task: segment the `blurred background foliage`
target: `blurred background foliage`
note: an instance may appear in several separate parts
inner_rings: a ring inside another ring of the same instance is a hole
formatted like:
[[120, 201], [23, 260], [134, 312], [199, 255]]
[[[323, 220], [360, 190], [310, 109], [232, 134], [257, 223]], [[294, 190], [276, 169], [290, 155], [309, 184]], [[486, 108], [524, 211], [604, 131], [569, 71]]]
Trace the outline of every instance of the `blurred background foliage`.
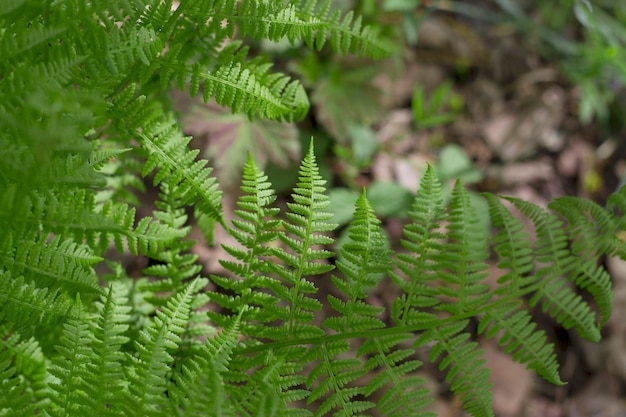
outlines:
[[[605, 180], [605, 163], [617, 153], [626, 117], [626, 4], [610, 0], [563, 0], [550, 2], [531, 0], [428, 1], [424, 0], [336, 0], [332, 5], [343, 10], [354, 9], [396, 47], [391, 59], [376, 61], [350, 56], [341, 58], [325, 49], [319, 53], [287, 42], [252, 42], [254, 54], [266, 56], [277, 68], [299, 77], [309, 93], [312, 108], [305, 120], [297, 124], [280, 124], [231, 114], [214, 104], [182, 103], [185, 127], [217, 168], [223, 187], [235, 187], [248, 149], [268, 172], [279, 193], [290, 189], [296, 178], [296, 164], [302, 156], [303, 143], [314, 137], [325, 175], [329, 182], [336, 220], [343, 225], [350, 220], [352, 203], [366, 186], [377, 213], [384, 218], [404, 218], [426, 164], [434, 165], [442, 180], [451, 185], [457, 179], [480, 190], [511, 191], [509, 166], [527, 162], [528, 182], [549, 181], [551, 176], [570, 176], [570, 183], [560, 183], [553, 195], [572, 193], [601, 195], [615, 185], [615, 179]], [[553, 156], [570, 146], [569, 140], [581, 140], [595, 150], [604, 144], [599, 157], [568, 163], [577, 167], [547, 172], [546, 162], [560, 163]], [[611, 172], [614, 177], [623, 176], [623, 172]], [[543, 161], [537, 167], [528, 162]]]

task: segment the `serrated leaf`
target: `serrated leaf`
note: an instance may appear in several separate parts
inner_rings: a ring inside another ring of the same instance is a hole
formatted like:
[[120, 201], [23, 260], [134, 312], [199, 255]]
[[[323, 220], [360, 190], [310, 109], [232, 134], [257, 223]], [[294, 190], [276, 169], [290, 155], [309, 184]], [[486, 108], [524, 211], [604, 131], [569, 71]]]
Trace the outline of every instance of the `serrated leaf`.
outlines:
[[300, 142], [298, 138], [298, 131], [295, 125], [291, 123], [283, 123], [267, 120], [251, 120], [245, 115], [232, 113], [212, 102], [207, 104], [195, 106], [183, 122], [186, 127], [186, 131], [196, 136], [204, 135], [208, 136], [208, 145], [205, 154], [219, 172], [222, 185], [228, 187], [237, 184], [240, 178], [240, 173], [249, 151], [261, 168], [269, 161], [281, 167], [287, 167], [290, 163], [299, 161], [301, 152]]

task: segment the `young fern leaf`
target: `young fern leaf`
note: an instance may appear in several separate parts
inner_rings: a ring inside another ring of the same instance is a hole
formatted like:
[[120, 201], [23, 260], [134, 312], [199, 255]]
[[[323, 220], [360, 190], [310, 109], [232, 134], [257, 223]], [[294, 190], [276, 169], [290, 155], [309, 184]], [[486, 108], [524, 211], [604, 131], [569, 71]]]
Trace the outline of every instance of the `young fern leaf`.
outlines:
[[332, 270], [334, 266], [318, 261], [333, 257], [332, 252], [317, 247], [331, 244], [334, 239], [324, 234], [334, 230], [338, 225], [327, 222], [334, 214], [323, 211], [330, 205], [329, 198], [325, 194], [325, 180], [320, 176], [314, 153], [312, 140], [299, 170], [299, 178], [292, 197], [294, 201], [286, 204], [290, 210], [286, 214], [287, 221], [282, 222], [287, 233], [280, 234], [280, 240], [291, 250], [276, 249], [275, 254], [284, 264], [271, 264], [275, 272], [289, 287], [277, 287], [277, 295], [288, 302], [287, 308], [276, 307], [276, 314], [285, 323], [282, 329], [277, 328], [274, 337], [301, 338], [320, 336], [324, 333], [317, 327], [310, 324], [313, 320], [313, 313], [322, 307], [321, 303], [310, 295], [316, 293], [317, 289], [307, 276], [324, 274]]
[[[430, 288], [436, 292], [440, 302], [435, 308], [457, 316], [476, 311], [487, 303], [491, 296], [488, 286], [483, 282], [487, 266], [484, 262], [487, 257], [486, 231], [480, 227], [478, 217], [467, 192], [457, 180], [452, 196], [448, 230], [449, 241], [445, 250], [435, 255], [438, 260], [439, 269], [436, 276], [440, 279], [439, 285]], [[447, 370], [446, 381], [451, 383], [451, 390], [460, 396], [464, 409], [476, 417], [483, 416], [493, 416], [491, 405], [492, 397], [488, 371], [484, 366], [486, 361], [482, 356], [482, 350], [477, 349], [478, 343], [471, 341], [471, 336], [466, 330], [469, 320], [458, 320], [448, 324], [435, 324], [433, 328], [426, 330], [415, 343], [416, 348], [428, 342], [436, 343], [430, 353], [430, 360], [434, 362], [442, 355], [439, 369]]]
[[384, 309], [374, 307], [364, 302], [368, 295], [370, 290], [378, 284], [381, 274], [386, 274], [390, 268], [392, 251], [387, 248], [385, 239], [382, 233], [380, 224], [367, 198], [364, 190], [357, 201], [353, 220], [348, 229], [349, 241], [340, 248], [339, 259], [336, 263], [337, 267], [344, 277], [332, 276], [332, 280], [341, 293], [345, 294], [347, 301], [343, 301], [329, 294], [329, 303], [341, 316], [331, 317], [324, 321], [324, 326], [338, 332], [346, 332], [368, 330], [384, 327], [384, 323], [376, 317]]
[[547, 381], [556, 385], [563, 385], [559, 373], [559, 368], [553, 344], [548, 343], [545, 331], [537, 329], [537, 325], [532, 321], [532, 317], [524, 307], [522, 300], [509, 302], [488, 310], [480, 320], [477, 331], [480, 335], [484, 332], [487, 338], [497, 338], [498, 344], [504, 348], [504, 352], [510, 355], [516, 361], [527, 366]]
[[10, 271], [0, 271], [0, 322], [7, 324], [24, 335], [32, 334], [34, 325], [43, 326], [55, 323], [68, 316], [73, 303], [67, 295], [56, 289], [41, 288], [31, 281], [27, 281], [21, 276], [13, 276]]
[[189, 318], [190, 306], [195, 294], [206, 285], [206, 280], [197, 278], [169, 300], [163, 310], [158, 310], [155, 319], [148, 328], [140, 331], [140, 340], [135, 341], [138, 357], [130, 356], [131, 366], [126, 368], [126, 377], [130, 383], [126, 400], [123, 404], [124, 413], [131, 415], [160, 415], [161, 409], [166, 403], [165, 392], [167, 388], [167, 381], [166, 377], [171, 370], [170, 365], [174, 359], [170, 353], [177, 349], [181, 340], [180, 336], [184, 331]]
[[56, 378], [49, 382], [51, 406], [46, 410], [46, 414], [55, 417], [76, 417], [83, 416], [89, 412], [85, 393], [86, 385], [86, 380], [89, 376], [87, 365], [93, 356], [93, 352], [91, 348], [93, 337], [90, 329], [92, 321], [78, 298], [73, 309], [72, 317], [65, 323], [60, 345], [56, 346], [59, 354], [52, 363], [50, 374]]
[[[340, 291], [347, 296], [347, 302], [331, 295], [328, 296], [329, 304], [342, 315], [326, 319], [322, 325], [338, 333], [383, 328], [385, 324], [376, 317], [384, 309], [374, 307], [365, 303], [369, 290], [376, 285], [381, 274], [386, 273], [389, 268], [391, 251], [387, 249], [380, 228], [380, 221], [376, 218], [364, 190], [357, 202], [353, 221], [348, 230], [350, 240], [341, 247], [337, 268], [345, 275], [344, 280], [332, 275], [332, 280]], [[306, 402], [311, 403], [325, 397], [314, 416], [326, 415], [334, 409], [339, 409], [332, 415], [339, 416], [353, 416], [373, 407], [375, 403], [356, 399], [364, 394], [365, 387], [354, 386], [355, 382], [365, 374], [362, 363], [358, 358], [346, 357], [346, 353], [350, 351], [350, 345], [346, 339], [316, 345], [308, 351], [303, 360], [310, 362], [319, 361], [307, 377], [307, 388], [315, 387]]]
[[498, 254], [500, 261], [497, 266], [507, 272], [498, 279], [499, 286], [495, 289], [495, 293], [502, 296], [518, 294], [537, 281], [537, 277], [531, 274], [534, 268], [533, 250], [529, 240], [529, 234], [524, 231], [524, 225], [520, 218], [513, 216], [502, 203], [499, 198], [491, 194], [486, 193], [482, 194], [489, 206], [489, 213], [493, 226], [500, 229], [493, 239], [494, 250]]
[[422, 365], [421, 361], [412, 358], [415, 354], [415, 349], [409, 348], [398, 348], [398, 344], [405, 343], [414, 337], [409, 333], [397, 333], [378, 337], [374, 336], [366, 340], [358, 350], [357, 354], [362, 357], [368, 357], [365, 368], [368, 372], [376, 372], [376, 374], [368, 384], [364, 392], [365, 398], [369, 398], [376, 392], [383, 393], [377, 404], [377, 409], [384, 415], [388, 417], [402, 417], [406, 416], [425, 417], [435, 417], [435, 413], [426, 411], [426, 407], [432, 402], [431, 393], [429, 389], [425, 387], [427, 380], [412, 373]]
[[[309, 398], [310, 402], [332, 390], [332, 394], [319, 407], [316, 415], [322, 415], [334, 408], [340, 409], [334, 416], [349, 416], [356, 415], [376, 405], [370, 401], [363, 401], [360, 397], [369, 397], [375, 392], [388, 385], [378, 403], [378, 410], [385, 416], [431, 415], [420, 411], [431, 401], [427, 396], [428, 390], [420, 388], [425, 382], [422, 378], [405, 375], [421, 365], [419, 361], [406, 359], [415, 352], [411, 349], [400, 349], [390, 352], [398, 343], [409, 338], [408, 334], [370, 337], [358, 350], [357, 357], [368, 357], [365, 363], [356, 358], [345, 357], [351, 346], [345, 340], [323, 343], [310, 349], [307, 358], [320, 360], [308, 378], [308, 386], [317, 379], [322, 379]], [[365, 190], [356, 203], [354, 218], [348, 230], [350, 240], [342, 246], [337, 266], [346, 278], [332, 277], [334, 284], [347, 297], [346, 302], [329, 294], [329, 303], [341, 316], [327, 318], [324, 322], [325, 326], [339, 333], [345, 333], [384, 328], [384, 323], [376, 317], [384, 310], [365, 303], [369, 291], [390, 268], [391, 252], [386, 246], [380, 225], [365, 195]], [[354, 386], [367, 372], [378, 372], [367, 386]]]
[[160, 185], [159, 201], [154, 202], [158, 210], [153, 212], [153, 216], [163, 224], [178, 232], [181, 237], [167, 247], [163, 248], [160, 252], [150, 254], [151, 258], [160, 262], [143, 269], [143, 273], [149, 277], [154, 277], [158, 279], [141, 279], [138, 286], [141, 290], [154, 294], [148, 301], [155, 306], [163, 306], [166, 302], [166, 298], [183, 288], [187, 282], [196, 277], [200, 272], [202, 268], [197, 262], [197, 255], [188, 252], [196, 242], [186, 238], [192, 228], [187, 223], [188, 218], [181, 200], [181, 188], [172, 181], [164, 180]]
[[[266, 175], [258, 168], [249, 154], [243, 169], [242, 187], [243, 195], [238, 199], [235, 213], [239, 219], [232, 220], [233, 226], [228, 232], [240, 243], [241, 248], [225, 245], [221, 245], [237, 261], [220, 260], [220, 265], [240, 279], [233, 279], [225, 277], [212, 276], [212, 280], [221, 288], [234, 292], [234, 296], [221, 293], [210, 293], [210, 298], [223, 308], [228, 309], [237, 315], [242, 314], [241, 333], [252, 337], [262, 333], [267, 324], [277, 318], [272, 313], [272, 307], [278, 302], [277, 298], [259, 289], [271, 289], [280, 284], [277, 280], [266, 275], [267, 265], [274, 250], [270, 245], [278, 239], [279, 221], [274, 219], [280, 210], [270, 206], [277, 198]], [[234, 317], [215, 313], [210, 313], [215, 323], [221, 326], [228, 326]]]
[[438, 287], [439, 296], [453, 301], [443, 303], [436, 308], [456, 315], [474, 311], [487, 304], [491, 296], [488, 285], [482, 281], [488, 276], [486, 272], [487, 266], [485, 262], [488, 256], [486, 231], [481, 226], [476, 212], [472, 204], [468, 193], [458, 180], [452, 193], [451, 211], [447, 228], [449, 241], [446, 245], [446, 250], [438, 255], [440, 259], [438, 275], [443, 284]]
[[321, 50], [330, 36], [330, 45], [335, 52], [359, 54], [360, 56], [367, 55], [375, 59], [382, 58], [388, 55], [395, 48], [380, 38], [373, 27], [369, 26], [362, 27], [361, 17], [354, 18], [354, 14], [350, 11], [343, 16], [340, 10], [331, 11], [332, 5], [332, 0], [321, 0], [291, 0], [290, 4], [298, 5], [297, 17], [313, 24], [306, 27], [307, 30], [303, 30], [303, 36], [307, 46]]
[[130, 339], [123, 334], [129, 329], [130, 312], [131, 308], [127, 306], [128, 300], [128, 291], [124, 284], [113, 282], [109, 287], [107, 295], [101, 297], [101, 301], [97, 305], [99, 312], [96, 323], [92, 329], [93, 339], [91, 347], [93, 351], [92, 360], [86, 364], [87, 373], [84, 378], [85, 382], [86, 402], [89, 412], [99, 416], [108, 417], [121, 416], [120, 404], [124, 402], [124, 391], [126, 387], [124, 380], [123, 366], [125, 365], [125, 356], [121, 348]]
[[568, 220], [572, 255], [577, 257], [579, 265], [570, 275], [570, 279], [578, 288], [586, 290], [593, 298], [600, 314], [599, 326], [603, 326], [612, 314], [613, 298], [613, 289], [610, 275], [597, 261], [598, 255], [602, 253], [613, 255], [623, 252], [624, 242], [618, 238], [619, 222], [613, 213], [591, 201], [567, 197], [561, 197], [550, 203], [549, 208], [560, 214]]
[[180, 413], [180, 409], [184, 410], [184, 415], [190, 417], [213, 416], [234, 417], [236, 414], [228, 390], [238, 390], [237, 386], [227, 384], [229, 368], [234, 348], [237, 344], [240, 333], [239, 325], [242, 313], [240, 313], [232, 322], [230, 326], [212, 338], [208, 338], [199, 355], [182, 366], [182, 372], [175, 375], [176, 384], [171, 386], [168, 391], [175, 409], [174, 413]]
[[460, 397], [464, 409], [475, 417], [493, 417], [491, 384], [489, 380], [489, 370], [483, 366], [486, 361], [483, 357], [482, 350], [477, 349], [477, 342], [470, 341], [471, 335], [465, 331], [470, 320], [460, 320], [447, 324], [437, 325], [433, 328], [424, 332], [415, 343], [415, 347], [419, 347], [428, 342], [435, 342], [430, 352], [429, 358], [431, 362], [436, 362], [439, 357], [443, 356], [439, 366], [439, 370], [446, 370], [446, 382], [451, 383], [450, 389]]
[[437, 255], [442, 252], [444, 235], [439, 224], [447, 218], [443, 201], [442, 186], [429, 165], [420, 183], [420, 187], [416, 196], [409, 215], [411, 222], [404, 227], [404, 238], [401, 242], [403, 246], [409, 253], [400, 253], [397, 257], [397, 265], [399, 269], [408, 279], [404, 278], [391, 270], [390, 275], [392, 280], [402, 291], [402, 295], [395, 300], [392, 309], [392, 316], [397, 325], [404, 326], [430, 320], [437, 318], [423, 310], [436, 305], [440, 302], [431, 286], [432, 282], [437, 279], [437, 272], [442, 269], [441, 264], [441, 258]]

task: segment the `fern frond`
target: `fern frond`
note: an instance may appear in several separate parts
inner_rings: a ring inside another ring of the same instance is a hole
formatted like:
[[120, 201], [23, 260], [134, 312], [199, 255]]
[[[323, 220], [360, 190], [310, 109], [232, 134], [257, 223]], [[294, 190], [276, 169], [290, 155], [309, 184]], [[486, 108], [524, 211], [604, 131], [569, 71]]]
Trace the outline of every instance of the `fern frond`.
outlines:
[[73, 303], [65, 294], [56, 289], [40, 288], [35, 283], [27, 281], [21, 276], [14, 276], [8, 271], [0, 271], [0, 322], [9, 323], [11, 327], [26, 334], [32, 332], [32, 325], [49, 325], [68, 316]]
[[[309, 394], [308, 390], [302, 389], [306, 379], [301, 375], [302, 367], [300, 360], [304, 356], [305, 349], [300, 346], [281, 348], [278, 352], [269, 351], [246, 360], [241, 361], [232, 369], [237, 372], [229, 372], [228, 379], [232, 382], [246, 383], [241, 389], [231, 390], [231, 397], [239, 415], [261, 417], [268, 415], [279, 417], [309, 417], [313, 415], [309, 410], [302, 408], [287, 408], [288, 404], [305, 400]], [[258, 369], [251, 377], [247, 375], [250, 369]]]
[[382, 393], [377, 405], [378, 410], [384, 415], [390, 417], [414, 416], [419, 417], [434, 417], [434, 413], [425, 410], [432, 400], [424, 378], [411, 374], [422, 365], [421, 361], [412, 358], [416, 349], [396, 347], [401, 343], [405, 343], [414, 337], [409, 333], [398, 333], [379, 337], [375, 336], [367, 339], [359, 348], [357, 354], [363, 357], [369, 357], [364, 367], [369, 373], [374, 371], [375, 375], [367, 385], [364, 394], [369, 398], [376, 392]]
[[228, 390], [237, 390], [236, 386], [228, 386], [226, 382], [233, 350], [237, 343], [240, 335], [239, 322], [241, 318], [241, 313], [232, 323], [230, 327], [219, 333], [215, 337], [207, 339], [206, 343], [203, 347], [200, 354], [183, 366], [181, 373], [175, 376], [176, 385], [171, 387], [169, 392], [173, 399], [174, 404], [184, 410], [186, 416], [236, 416]]
[[614, 255], [624, 252], [625, 244], [619, 237], [619, 220], [611, 211], [604, 208], [591, 201], [567, 197], [561, 197], [550, 203], [549, 208], [562, 215], [569, 223], [568, 232], [571, 245], [572, 256], [577, 260], [577, 266], [568, 277], [579, 288], [585, 290], [591, 294], [598, 308], [600, 314], [599, 327], [606, 323], [612, 312], [613, 298], [613, 291], [610, 277], [606, 270], [596, 261], [598, 254], [603, 253]]
[[180, 336], [184, 331], [189, 319], [190, 305], [195, 294], [206, 285], [206, 280], [196, 279], [189, 284], [169, 301], [162, 311], [158, 310], [153, 321], [147, 329], [140, 331], [140, 339], [134, 342], [138, 353], [137, 357], [129, 356], [132, 366], [127, 368], [126, 376], [130, 383], [127, 393], [127, 401], [123, 403], [124, 412], [133, 415], [147, 415], [158, 414], [160, 409], [166, 404], [165, 392], [167, 388], [167, 381], [166, 376], [170, 371], [170, 365], [174, 359], [170, 353], [178, 347], [181, 340]]
[[[364, 191], [357, 201], [353, 219], [348, 229], [349, 241], [340, 248], [340, 258], [336, 263], [338, 269], [344, 274], [345, 279], [333, 277], [333, 281], [339, 290], [349, 298], [349, 305], [344, 305], [348, 308], [336, 310], [349, 320], [354, 317], [350, 305], [354, 305], [357, 300], [362, 300], [366, 298], [369, 290], [379, 282], [381, 276], [387, 273], [391, 265], [392, 250], [388, 249], [381, 229], [380, 220], [377, 219]], [[345, 331], [357, 328], [349, 321], [340, 328], [330, 327], [337, 331]]]
[[447, 228], [449, 241], [444, 252], [440, 256], [438, 276], [443, 283], [437, 289], [442, 296], [452, 301], [440, 304], [437, 308], [452, 314], [460, 314], [475, 311], [486, 304], [491, 296], [488, 285], [483, 282], [487, 275], [486, 271], [487, 267], [485, 261], [488, 256], [486, 231], [480, 225], [477, 213], [471, 203], [469, 194], [458, 180], [452, 193], [451, 211]]
[[78, 245], [70, 240], [63, 240], [58, 236], [53, 237], [51, 241], [47, 243], [47, 237], [41, 236], [32, 238], [15, 245], [14, 251], [9, 252], [4, 255], [0, 255], [3, 264], [12, 271], [13, 275], [23, 275], [28, 280], [34, 282], [40, 287], [58, 288], [72, 294], [77, 292], [92, 296], [100, 292], [100, 287], [92, 265], [103, 259], [93, 255], [92, 251], [86, 246]]
[[354, 14], [350, 11], [343, 15], [339, 9], [331, 12], [332, 0], [301, 0], [291, 0], [291, 4], [299, 4], [297, 16], [301, 19], [314, 24], [321, 22], [321, 27], [309, 26], [312, 30], [308, 30], [303, 33], [304, 40], [309, 47], [320, 51], [330, 36], [330, 43], [333, 50], [345, 54], [358, 52], [360, 56], [368, 55], [375, 59], [387, 56], [394, 48], [380, 38], [373, 27], [369, 26], [363, 27], [360, 17], [354, 18]]
[[163, 298], [173, 294], [185, 285], [185, 283], [198, 275], [202, 268], [197, 263], [197, 255], [188, 252], [196, 242], [192, 240], [184, 239], [191, 231], [191, 227], [187, 225], [187, 216], [180, 198], [179, 187], [168, 180], [164, 180], [160, 185], [159, 200], [155, 202], [158, 210], [153, 212], [153, 216], [163, 224], [179, 232], [180, 238], [160, 251], [151, 254], [151, 258], [160, 262], [143, 269], [143, 273], [156, 279], [141, 282], [140, 286], [141, 290], [156, 294], [148, 300], [156, 306], [162, 306], [165, 302]]
[[[385, 241], [380, 228], [380, 221], [376, 218], [364, 190], [356, 204], [354, 218], [348, 230], [350, 240], [343, 245], [340, 251], [341, 258], [335, 263], [345, 278], [332, 276], [332, 280], [340, 291], [348, 298], [346, 302], [329, 294], [328, 299], [331, 306], [342, 315], [327, 318], [322, 325], [340, 333], [385, 327], [382, 321], [376, 317], [383, 309], [372, 306], [364, 302], [369, 290], [377, 284], [381, 274], [385, 274], [390, 266], [390, 252], [385, 246]], [[366, 373], [362, 361], [347, 354], [350, 350], [350, 345], [346, 340], [317, 344], [308, 351], [304, 359], [307, 363], [318, 362], [307, 378], [307, 388], [314, 388], [307, 400], [309, 404], [320, 399], [325, 398], [317, 409], [316, 416], [324, 415], [338, 408], [334, 415], [351, 416], [356, 415], [375, 406], [373, 402], [360, 400], [366, 389], [353, 384]]]
[[284, 329], [279, 332], [286, 332], [289, 338], [317, 336], [321, 335], [321, 330], [309, 324], [313, 319], [313, 312], [321, 309], [321, 303], [308, 294], [315, 294], [317, 290], [314, 284], [305, 277], [323, 274], [332, 270], [333, 266], [319, 261], [330, 257], [334, 254], [327, 250], [315, 248], [316, 246], [332, 244], [333, 239], [324, 234], [335, 229], [338, 225], [327, 222], [334, 214], [323, 211], [330, 205], [329, 199], [325, 194], [325, 183], [320, 174], [315, 158], [312, 140], [299, 170], [299, 179], [292, 195], [294, 201], [286, 204], [290, 210], [286, 214], [287, 221], [282, 223], [287, 233], [280, 234], [280, 240], [291, 250], [275, 249], [275, 255], [286, 265], [272, 264], [274, 270], [290, 287], [287, 293], [283, 294], [289, 305], [286, 310], [277, 309], [278, 317], [285, 322]]
[[97, 306], [99, 312], [95, 326], [92, 330], [93, 336], [91, 347], [93, 351], [93, 360], [86, 364], [85, 386], [86, 400], [89, 412], [99, 416], [108, 417], [120, 416], [120, 405], [124, 400], [124, 391], [127, 387], [124, 381], [123, 365], [125, 364], [125, 356], [121, 348], [129, 339], [124, 334], [129, 327], [128, 322], [130, 318], [130, 308], [126, 305], [128, 301], [127, 290], [124, 284], [113, 282], [109, 287], [106, 297], [103, 295]]
[[572, 290], [564, 276], [574, 273], [579, 264], [578, 258], [571, 255], [569, 248], [569, 241], [563, 221], [553, 214], [531, 203], [512, 198], [506, 198], [525, 215], [531, 219], [536, 229], [537, 241], [535, 246], [536, 262], [543, 265], [536, 273], [539, 279], [536, 284], [537, 290], [530, 299], [529, 303], [531, 307], [541, 302], [543, 311], [548, 313], [567, 329], [575, 328], [581, 336], [589, 340], [596, 341], [600, 339], [600, 334], [595, 320], [595, 316], [587, 302]]
[[434, 344], [430, 351], [429, 358], [431, 362], [436, 362], [438, 358], [442, 357], [438, 369], [446, 371], [446, 382], [451, 383], [450, 389], [460, 396], [464, 409], [475, 417], [493, 417], [491, 384], [489, 380], [489, 370], [483, 366], [486, 361], [483, 356], [483, 351], [477, 348], [477, 343], [471, 340], [471, 335], [464, 331], [468, 324], [468, 320], [459, 320], [449, 324], [441, 325], [426, 331], [419, 337], [415, 344], [416, 348], [422, 346], [426, 343], [433, 342]]
[[232, 62], [217, 67], [211, 71], [200, 72], [200, 68], [196, 67], [195, 72], [192, 76], [204, 80], [203, 93], [204, 102], [208, 102], [211, 97], [215, 97], [218, 104], [229, 107], [235, 112], [243, 112], [251, 117], [256, 114], [264, 118], [291, 121], [303, 118], [309, 110], [309, 102], [304, 89], [299, 82], [291, 81], [287, 76], [276, 76], [265, 74], [249, 67], [254, 64], [244, 65], [238, 62]]
[[46, 410], [47, 415], [58, 417], [82, 416], [88, 411], [85, 397], [86, 379], [89, 375], [87, 364], [93, 356], [91, 345], [93, 339], [90, 330], [92, 321], [78, 299], [74, 305], [72, 316], [64, 325], [63, 335], [60, 340], [61, 344], [55, 347], [60, 354], [53, 358], [50, 374], [56, 378], [49, 382], [51, 406]]
[[478, 328], [479, 335], [486, 331], [486, 337], [491, 338], [497, 337], [498, 344], [504, 348], [504, 352], [512, 356], [515, 361], [526, 365], [546, 380], [557, 385], [564, 385], [559, 376], [558, 365], [553, 344], [548, 343], [545, 331], [538, 330], [529, 313], [523, 308], [521, 301], [514, 301], [500, 305], [495, 308], [489, 309], [481, 319]]
[[177, 123], [172, 120], [166, 122], [160, 123], [140, 134], [142, 145], [148, 152], [149, 156], [142, 171], [143, 176], [147, 175], [158, 167], [158, 171], [154, 178], [154, 184], [158, 186], [166, 177], [172, 185], [178, 186], [181, 198], [181, 204], [188, 205], [195, 205], [196, 209], [225, 225], [221, 203], [221, 195], [215, 178], [209, 176], [212, 170], [206, 167], [206, 160], [195, 160], [199, 150], [190, 151], [187, 146], [191, 138], [183, 136]]
[[420, 182], [420, 187], [416, 196], [409, 215], [411, 222], [405, 226], [403, 230], [405, 238], [401, 242], [404, 248], [410, 252], [408, 254], [400, 253], [397, 257], [397, 265], [400, 270], [409, 280], [406, 280], [394, 271], [390, 272], [391, 279], [404, 293], [393, 302], [392, 316], [399, 325], [415, 324], [432, 318], [431, 314], [425, 313], [421, 309], [438, 305], [440, 302], [430, 284], [437, 279], [437, 272], [442, 269], [440, 253], [442, 252], [444, 235], [439, 225], [447, 218], [443, 201], [442, 185], [429, 165]]
[[318, 362], [307, 376], [306, 384], [309, 389], [316, 385], [307, 399], [307, 403], [310, 404], [324, 397], [327, 397], [317, 408], [315, 416], [323, 416], [335, 409], [339, 409], [332, 415], [339, 416], [353, 416], [374, 407], [374, 403], [357, 399], [365, 392], [365, 388], [351, 385], [365, 374], [360, 360], [348, 357], [341, 357], [351, 348], [346, 341], [338, 341], [329, 343], [322, 343], [310, 349], [303, 360], [308, 363]]
[[20, 339], [19, 334], [13, 333], [5, 326], [0, 326], [0, 415], [9, 415], [17, 417], [29, 417], [35, 415], [37, 410], [42, 409], [48, 405], [45, 393], [46, 388], [45, 380], [46, 376], [44, 356], [38, 343], [34, 338], [26, 339]]
[[[232, 221], [233, 227], [229, 229], [230, 234], [239, 242], [241, 248], [226, 245], [222, 246], [237, 262], [221, 260], [221, 265], [239, 279], [234, 280], [229, 278], [213, 277], [214, 282], [219, 286], [235, 293], [234, 297], [213, 292], [209, 295], [221, 306], [230, 310], [235, 314], [242, 312], [242, 334], [251, 336], [259, 333], [267, 324], [277, 318], [271, 314], [271, 307], [279, 301], [276, 297], [260, 290], [273, 288], [280, 284], [275, 279], [266, 275], [268, 261], [273, 254], [272, 242], [277, 241], [279, 221], [274, 219], [280, 210], [270, 206], [277, 199], [267, 177], [255, 164], [250, 154], [243, 169], [242, 190], [245, 194], [238, 198], [235, 214], [239, 218]], [[232, 318], [214, 314], [214, 319], [218, 325], [226, 326]]]
[[498, 286], [495, 291], [498, 295], [515, 294], [537, 281], [537, 277], [531, 274], [534, 268], [534, 259], [528, 233], [524, 231], [524, 225], [520, 218], [513, 216], [496, 196], [484, 192], [484, 196], [489, 206], [489, 212], [493, 225], [500, 230], [493, 239], [494, 249], [500, 259], [498, 267], [507, 272], [498, 279]]

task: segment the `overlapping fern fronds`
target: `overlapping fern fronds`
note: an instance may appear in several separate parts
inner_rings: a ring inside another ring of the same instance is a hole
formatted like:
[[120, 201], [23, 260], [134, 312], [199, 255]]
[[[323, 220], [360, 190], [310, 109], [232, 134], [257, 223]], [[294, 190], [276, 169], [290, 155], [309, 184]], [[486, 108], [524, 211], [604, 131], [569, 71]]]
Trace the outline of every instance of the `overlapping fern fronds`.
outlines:
[[[611, 313], [612, 281], [597, 259], [604, 254], [626, 256], [626, 245], [618, 236], [625, 229], [626, 192], [613, 193], [606, 208], [580, 199], [558, 199], [545, 209], [521, 200], [485, 195], [496, 237], [480, 226], [466, 190], [456, 185], [449, 207], [444, 204], [441, 185], [431, 169], [426, 170], [404, 231], [403, 249], [394, 254], [386, 247], [379, 222], [364, 193], [358, 201], [348, 241], [337, 254], [332, 251], [334, 225], [312, 144], [305, 156], [286, 212], [281, 218], [269, 179], [250, 158], [244, 167], [242, 192], [232, 224], [227, 224], [217, 180], [183, 133], [164, 94], [173, 86], [253, 116], [289, 120], [303, 117], [309, 106], [302, 86], [258, 58], [248, 58], [248, 50], [236, 35], [300, 42], [318, 50], [328, 43], [333, 51], [381, 56], [388, 47], [354, 15], [334, 10], [330, 0], [284, 1], [59, 1], [52, 2], [0, 1], [0, 245], [0, 415], [101, 416], [283, 416], [338, 415], [432, 416], [427, 410], [431, 397], [419, 372], [425, 359], [437, 364], [468, 412], [478, 417], [492, 415], [488, 373], [477, 339], [483, 335], [496, 341], [503, 350], [550, 382], [561, 384], [553, 346], [531, 318], [540, 308], [563, 326], [595, 341]], [[191, 248], [189, 211], [193, 207], [201, 221], [212, 220], [238, 241], [224, 248], [233, 259], [221, 261], [229, 276], [213, 276], [210, 290]], [[160, 195], [152, 217], [138, 218], [130, 186], [143, 190], [139, 174], [151, 178]], [[400, 294], [391, 306], [373, 306], [369, 294], [382, 281]], [[489, 287], [485, 279], [490, 250], [498, 257], [499, 280]], [[122, 264], [130, 256], [146, 256], [154, 261], [138, 280], [140, 266]], [[527, 217], [535, 235], [532, 240], [509, 205]], [[327, 301], [319, 297], [318, 287], [335, 284]], [[318, 316], [326, 303], [334, 315], [323, 320]]]

